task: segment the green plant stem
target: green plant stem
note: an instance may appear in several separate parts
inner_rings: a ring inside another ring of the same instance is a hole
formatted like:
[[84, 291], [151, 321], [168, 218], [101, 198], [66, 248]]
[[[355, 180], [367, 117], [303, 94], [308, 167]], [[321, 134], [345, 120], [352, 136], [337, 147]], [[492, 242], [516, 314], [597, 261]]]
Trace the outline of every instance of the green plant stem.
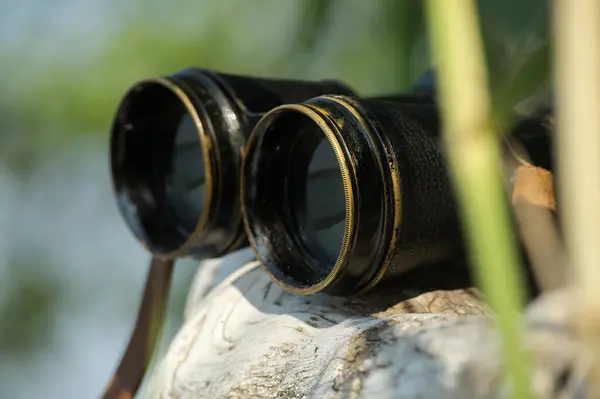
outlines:
[[524, 307], [524, 291], [519, 272], [520, 260], [516, 250], [502, 178], [502, 165], [500, 139], [493, 130], [490, 102], [487, 85], [487, 76], [476, 8], [472, 0], [427, 0], [426, 11], [433, 55], [437, 61], [440, 97], [444, 124], [444, 138], [449, 157], [452, 174], [456, 185], [461, 209], [464, 216], [469, 249], [475, 274], [484, 293], [495, 314], [495, 321], [503, 341], [503, 354], [513, 398], [530, 398], [529, 355], [524, 349], [523, 336], [523, 325], [519, 311]]

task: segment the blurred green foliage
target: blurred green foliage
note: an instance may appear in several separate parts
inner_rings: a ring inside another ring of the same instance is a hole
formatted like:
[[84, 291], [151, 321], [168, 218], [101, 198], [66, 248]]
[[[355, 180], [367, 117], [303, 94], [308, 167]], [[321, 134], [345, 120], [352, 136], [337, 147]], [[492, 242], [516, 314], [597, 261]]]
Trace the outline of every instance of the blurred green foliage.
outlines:
[[1, 322], [0, 335], [0, 356], [3, 361], [20, 357], [37, 349], [45, 347], [52, 342], [55, 322], [55, 313], [61, 305], [64, 298], [60, 280], [47, 264], [45, 269], [32, 268], [31, 265], [37, 263], [42, 259], [48, 258], [35, 251], [26, 255], [21, 254], [10, 262], [9, 272], [4, 273], [0, 282], [0, 318]]
[[[414, 0], [378, 0], [364, 1], [316, 0], [278, 2], [263, 0], [249, 2], [237, 0], [210, 3], [202, 0], [164, 3], [133, 0], [127, 7], [136, 12], [124, 12], [116, 1], [108, 2], [105, 12], [111, 15], [111, 7], [117, 17], [103, 22], [112, 26], [98, 26], [92, 37], [101, 42], [96, 51], [85, 51], [90, 35], [68, 40], [67, 46], [46, 59], [36, 60], [36, 39], [44, 46], [43, 32], [18, 39], [20, 43], [5, 50], [0, 62], [0, 69], [12, 71], [2, 94], [3, 112], [18, 129], [32, 138], [57, 140], [91, 132], [106, 134], [115, 108], [122, 94], [131, 83], [143, 77], [169, 73], [184, 67], [195, 65], [238, 73], [283, 76], [291, 74], [305, 78], [323, 77], [310, 65], [327, 63], [322, 70], [329, 75], [347, 80], [361, 92], [370, 93], [377, 91], [391, 92], [407, 88], [428, 65], [421, 2]], [[506, 83], [525, 62], [535, 39], [545, 34], [546, 1], [500, 1], [480, 0], [494, 82]]]

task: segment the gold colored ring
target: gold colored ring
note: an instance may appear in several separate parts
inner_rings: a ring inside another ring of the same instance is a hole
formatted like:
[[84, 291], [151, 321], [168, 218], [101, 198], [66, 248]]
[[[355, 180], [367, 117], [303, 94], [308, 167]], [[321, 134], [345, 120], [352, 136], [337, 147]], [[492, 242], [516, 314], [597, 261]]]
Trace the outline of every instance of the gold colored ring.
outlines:
[[[199, 219], [193, 232], [178, 249], [160, 256], [167, 258], [176, 258], [186, 253], [193, 245], [195, 240], [200, 236], [208, 221], [208, 210], [210, 209], [213, 198], [213, 188], [212, 171], [210, 151], [212, 144], [204, 129], [199, 115], [188, 95], [179, 87], [168, 79], [160, 77], [158, 78], [150, 78], [140, 83], [157, 83], [170, 90], [182, 102], [192, 119], [197, 130], [200, 141], [200, 146], [203, 153], [203, 159], [205, 171], [205, 194], [204, 205]], [[149, 250], [147, 243], [141, 243]]]
[[[330, 128], [326, 120], [317, 112], [322, 110], [305, 104], [286, 104], [275, 108], [265, 114], [257, 126], [262, 128], [264, 120], [274, 114], [286, 110], [297, 111], [312, 119], [325, 135], [333, 150], [337, 159], [341, 174], [344, 187], [345, 203], [345, 224], [343, 241], [336, 261], [332, 269], [323, 280], [316, 284], [305, 288], [296, 287], [286, 284], [275, 277], [267, 268], [251, 232], [247, 216], [247, 211], [243, 205], [242, 210], [244, 216], [244, 222], [250, 244], [266, 272], [277, 284], [287, 291], [298, 294], [309, 294], [321, 291], [332, 283], [335, 279], [345, 268], [350, 245], [354, 236], [354, 204], [355, 196], [352, 186], [351, 173], [355, 175], [354, 165], [346, 160], [343, 149], [336, 137], [336, 132]], [[247, 143], [247, 148], [251, 147], [257, 135], [252, 133]], [[243, 162], [242, 175], [245, 175], [245, 168], [246, 162]], [[242, 186], [242, 198], [245, 198], [244, 191], [245, 182]], [[248, 152], [244, 151], [244, 159]]]
[[[358, 292], [359, 295], [369, 291], [378, 284], [386, 273], [389, 267], [399, 234], [400, 230], [402, 215], [401, 187], [400, 182], [400, 178], [397, 167], [398, 163], [395, 154], [391, 154], [394, 160], [394, 164], [391, 168], [392, 172], [392, 182], [394, 194], [394, 214], [392, 235], [389, 246], [380, 269], [379, 267], [377, 274], [371, 279], [367, 285]], [[351, 103], [337, 96], [324, 96], [340, 105], [353, 114], [354, 117], [364, 126], [368, 126], [364, 119]], [[373, 152], [377, 162], [381, 169], [382, 177], [385, 181], [383, 162], [378, 151]], [[390, 210], [388, 205], [388, 201], [384, 201], [384, 211], [387, 216]], [[375, 140], [369, 129], [365, 129], [365, 132], [369, 137], [371, 141]], [[386, 140], [385, 136], [383, 139]]]

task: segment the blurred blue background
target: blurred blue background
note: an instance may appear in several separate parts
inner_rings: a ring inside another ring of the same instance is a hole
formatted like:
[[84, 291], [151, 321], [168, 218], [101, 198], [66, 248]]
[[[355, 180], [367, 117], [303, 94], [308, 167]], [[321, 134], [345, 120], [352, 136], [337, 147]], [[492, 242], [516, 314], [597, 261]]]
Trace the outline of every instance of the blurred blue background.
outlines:
[[[3, 0], [0, 4], [0, 398], [97, 398], [117, 363], [133, 325], [149, 257], [125, 228], [113, 203], [108, 164], [108, 134], [113, 113], [122, 94], [135, 80], [168, 73], [190, 66], [200, 66], [238, 74], [315, 79], [338, 77], [364, 95], [391, 93], [406, 89], [430, 65], [420, 0], [300, 0], [290, 1], [260, 0], [180, 0], [167, 2], [154, 0]], [[545, 41], [546, 1], [480, 1], [493, 87], [499, 104], [514, 104], [546, 87], [548, 54]], [[186, 260], [177, 266], [163, 349], [181, 321], [186, 289], [198, 265]]]

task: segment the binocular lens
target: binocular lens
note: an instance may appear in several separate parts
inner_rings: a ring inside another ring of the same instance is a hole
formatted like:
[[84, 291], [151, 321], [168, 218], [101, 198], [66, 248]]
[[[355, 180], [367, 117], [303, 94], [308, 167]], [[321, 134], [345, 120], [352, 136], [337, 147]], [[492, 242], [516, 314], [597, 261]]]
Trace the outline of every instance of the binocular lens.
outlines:
[[187, 112], [182, 118], [174, 136], [173, 152], [172, 162], [165, 171], [166, 175], [165, 183], [167, 203], [177, 221], [189, 231], [194, 229], [201, 215], [205, 197], [205, 186], [206, 180], [202, 150], [198, 133], [191, 117]]
[[[326, 137], [312, 120], [302, 115], [295, 115], [282, 118], [273, 128], [288, 131], [294, 127], [301, 131], [295, 142], [291, 144], [287, 166], [288, 172], [284, 190], [287, 192], [290, 220], [290, 234], [295, 237], [299, 249], [323, 268], [332, 268], [336, 262], [343, 242], [346, 214], [344, 185], [337, 157]], [[294, 125], [284, 126], [288, 123]]]
[[113, 174], [120, 210], [136, 234], [145, 245], [153, 248], [153, 252], [168, 253], [181, 246], [188, 236], [192, 234], [201, 217], [205, 198], [206, 179], [203, 150], [199, 131], [194, 120], [195, 110], [176, 89], [161, 81], [145, 81], [135, 86], [123, 100], [113, 127], [112, 158]]
[[[242, 183], [245, 215], [252, 244], [276, 281], [302, 292], [322, 283], [338, 266], [347, 246], [348, 215], [348, 185], [344, 159], [332, 138], [330, 131], [321, 117], [308, 111], [297, 111], [294, 104], [282, 107], [258, 128], [259, 132], [250, 136], [254, 139], [248, 143]], [[272, 255], [278, 258], [275, 262]]]
[[[188, 68], [168, 76], [141, 81], [134, 85], [125, 96], [118, 109], [112, 132], [111, 159], [114, 186], [120, 211], [137, 238], [155, 255], [174, 258], [184, 256], [199, 258], [217, 256], [247, 245], [240, 208], [239, 185], [243, 147], [254, 126], [267, 111], [282, 104], [299, 102], [326, 93], [351, 93], [350, 89], [335, 81], [327, 80], [316, 82], [254, 78], [225, 74], [197, 68]], [[301, 216], [311, 218], [318, 212], [326, 212], [322, 217], [329, 216], [329, 208], [321, 209], [312, 185], [303, 189], [305, 202]], [[330, 252], [329, 229], [310, 230], [310, 220], [299, 220], [302, 230]], [[314, 170], [328, 166], [327, 154], [316, 155]], [[316, 187], [329, 186], [328, 178], [316, 177]], [[308, 172], [309, 164], [305, 163], [304, 173]]]
[[304, 178], [304, 186], [299, 182], [298, 186], [304, 189], [304, 195], [297, 195], [299, 201], [294, 205], [296, 209], [294, 213], [297, 219], [299, 230], [305, 232], [301, 236], [308, 250], [317, 257], [328, 259], [329, 263], [335, 263], [343, 240], [345, 221], [345, 211], [344, 188], [341, 174], [335, 154], [327, 140], [323, 137], [318, 144], [312, 155], [308, 168], [308, 172]]

